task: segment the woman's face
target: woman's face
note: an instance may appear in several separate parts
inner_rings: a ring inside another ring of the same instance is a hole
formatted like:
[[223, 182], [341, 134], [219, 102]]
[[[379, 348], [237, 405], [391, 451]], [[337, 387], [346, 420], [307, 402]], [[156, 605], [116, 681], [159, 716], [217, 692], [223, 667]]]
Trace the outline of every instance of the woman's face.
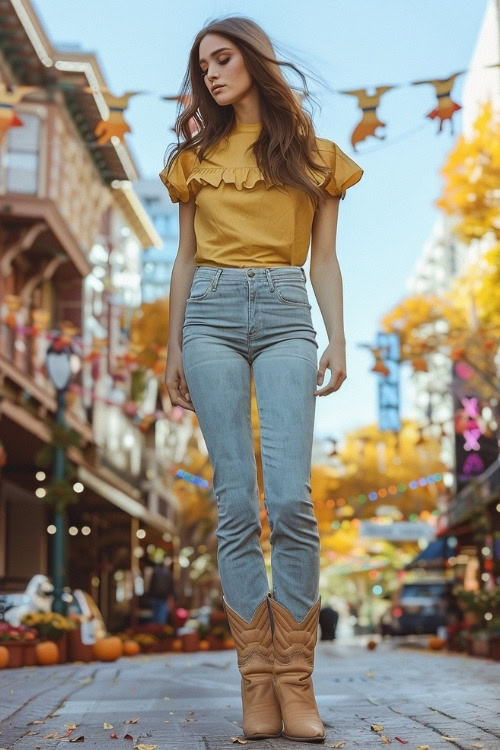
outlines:
[[[199, 46], [199, 59], [202, 76], [211, 95], [219, 105], [231, 105], [239, 101], [248, 94], [253, 85], [253, 81], [246, 67], [240, 51], [230, 40], [223, 36], [209, 32], [202, 40]], [[220, 83], [220, 88], [212, 89]]]

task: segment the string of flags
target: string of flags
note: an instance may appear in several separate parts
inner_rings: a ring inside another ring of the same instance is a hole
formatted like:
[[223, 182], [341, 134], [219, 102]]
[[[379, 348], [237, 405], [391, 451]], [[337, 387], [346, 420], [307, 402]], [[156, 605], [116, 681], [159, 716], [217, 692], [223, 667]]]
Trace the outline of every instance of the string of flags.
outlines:
[[[435, 97], [435, 106], [425, 113], [424, 117], [438, 122], [438, 133], [443, 132], [443, 122], [450, 121], [450, 134], [454, 134], [453, 117], [462, 107], [452, 96], [453, 88], [458, 78], [473, 69], [468, 68], [457, 71], [445, 78], [434, 78], [387, 85], [367, 86], [363, 88], [338, 90], [337, 93], [355, 98], [361, 115], [351, 134], [350, 142], [356, 152], [357, 144], [366, 141], [370, 135], [379, 140], [385, 139], [387, 124], [377, 115], [384, 96], [393, 90], [406, 86], [431, 86]], [[132, 131], [124, 116], [130, 101], [133, 97], [141, 95], [158, 95], [154, 92], [146, 91], [128, 91], [120, 95], [113, 94], [107, 87], [95, 88], [75, 83], [62, 82], [51, 84], [51, 88], [60, 88], [66, 91], [78, 90], [100, 99], [100, 104], [99, 111], [107, 109], [108, 116], [100, 120], [94, 128], [95, 141], [88, 142], [89, 146], [115, 145], [116, 141], [123, 142], [125, 133]], [[18, 103], [41, 90], [36, 86], [9, 86], [0, 82], [0, 145], [10, 129], [23, 126], [22, 115], [15, 112]], [[184, 110], [191, 105], [192, 95], [163, 95], [158, 98], [168, 101], [177, 101], [179, 106]], [[198, 123], [191, 117], [188, 127], [193, 135], [196, 131]], [[500, 63], [480, 66], [482, 68], [500, 67]], [[379, 128], [384, 132], [378, 133]]]

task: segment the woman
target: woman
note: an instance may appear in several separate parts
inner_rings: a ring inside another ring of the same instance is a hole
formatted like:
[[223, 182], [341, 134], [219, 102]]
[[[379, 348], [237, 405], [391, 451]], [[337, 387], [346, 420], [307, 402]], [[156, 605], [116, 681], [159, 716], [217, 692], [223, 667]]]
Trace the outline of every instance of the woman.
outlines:
[[[181, 94], [185, 107], [174, 127], [179, 140], [160, 175], [173, 202], [179, 202], [179, 247], [172, 273], [166, 383], [172, 403], [196, 412], [211, 460], [218, 511], [218, 563], [225, 609], [236, 645], [241, 681], [244, 736], [252, 739], [279, 736], [305, 741], [324, 741], [325, 733], [314, 696], [312, 675], [319, 613], [319, 534], [310, 495], [310, 480], [315, 398], [337, 391], [346, 378], [341, 276], [335, 251], [338, 204], [346, 189], [360, 180], [363, 170], [331, 141], [315, 137], [311, 119], [279, 68], [286, 64], [305, 78], [295, 65], [277, 60], [270, 38], [251, 19], [229, 16], [206, 25], [195, 37]], [[252, 374], [259, 410], [265, 506], [271, 531], [273, 591], [271, 595], [259, 538], [261, 531], [259, 499], [250, 415]], [[317, 345], [303, 269], [311, 239], [310, 276], [330, 340], [317, 365]], [[326, 368], [331, 370], [331, 381], [320, 391]]]

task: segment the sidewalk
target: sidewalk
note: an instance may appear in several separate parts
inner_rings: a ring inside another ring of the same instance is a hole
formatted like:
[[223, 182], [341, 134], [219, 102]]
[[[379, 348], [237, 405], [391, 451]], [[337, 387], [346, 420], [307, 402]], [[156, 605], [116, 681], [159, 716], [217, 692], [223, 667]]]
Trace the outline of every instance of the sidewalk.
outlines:
[[[157, 750], [220, 750], [240, 746], [230, 738], [243, 737], [241, 729], [241, 702], [235, 650], [130, 657], [111, 664], [99, 663], [1, 670], [0, 675], [0, 748], [26, 750], [54, 748], [67, 750], [69, 741], [83, 736], [77, 747], [119, 750], [120, 746], [132, 750], [139, 744], [157, 746]], [[384, 642], [374, 652], [353, 644], [317, 642], [314, 684], [320, 713], [328, 733], [324, 744], [294, 742], [283, 739], [248, 741], [249, 746], [295, 750], [301, 747], [331, 747], [343, 741], [345, 750], [379, 748], [384, 745], [383, 734], [395, 748], [406, 746], [411, 750], [427, 744], [430, 750], [471, 749], [498, 750], [500, 746], [500, 663], [488, 660], [402, 648]], [[64, 740], [60, 736], [69, 731], [65, 725], [78, 725]], [[372, 723], [385, 727], [377, 733], [371, 730]], [[113, 725], [105, 730], [104, 723]], [[44, 720], [43, 724], [29, 723]]]

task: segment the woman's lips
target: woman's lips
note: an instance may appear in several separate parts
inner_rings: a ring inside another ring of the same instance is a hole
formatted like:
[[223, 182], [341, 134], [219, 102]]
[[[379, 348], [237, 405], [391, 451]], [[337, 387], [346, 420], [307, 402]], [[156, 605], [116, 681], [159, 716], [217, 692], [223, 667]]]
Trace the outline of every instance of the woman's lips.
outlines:
[[214, 88], [212, 93], [216, 93], [222, 89], [225, 85], [218, 85], [215, 87]]

